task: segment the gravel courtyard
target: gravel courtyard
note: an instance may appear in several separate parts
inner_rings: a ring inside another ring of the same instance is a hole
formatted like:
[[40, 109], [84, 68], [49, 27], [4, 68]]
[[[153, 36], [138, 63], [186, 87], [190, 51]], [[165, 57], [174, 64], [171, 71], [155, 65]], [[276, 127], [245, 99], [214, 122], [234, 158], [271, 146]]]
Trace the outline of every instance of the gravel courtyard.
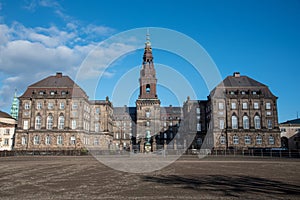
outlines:
[[185, 157], [178, 160], [164, 169], [150, 173], [138, 174], [134, 174], [116, 171], [105, 166], [90, 156], [75, 157], [57, 156], [25, 156], [23, 157], [10, 157], [0, 158], [0, 199], [300, 199], [300, 160], [292, 159], [243, 158], [213, 157], [209, 157], [200, 160], [195, 157]]

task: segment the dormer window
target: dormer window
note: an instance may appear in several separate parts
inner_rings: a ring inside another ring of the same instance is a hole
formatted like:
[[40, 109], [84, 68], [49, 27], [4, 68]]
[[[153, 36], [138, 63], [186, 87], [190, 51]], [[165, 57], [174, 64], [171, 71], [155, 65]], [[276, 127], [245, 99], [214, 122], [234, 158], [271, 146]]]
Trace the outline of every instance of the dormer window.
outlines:
[[39, 95], [43, 95], [44, 93], [44, 91], [39, 91]]
[[247, 93], [245, 91], [241, 91], [241, 94], [244, 95]]
[[55, 92], [54, 91], [50, 91], [50, 95], [55, 95]]
[[62, 91], [61, 94], [62, 95], [66, 95], [66, 91]]
[[257, 92], [255, 91], [252, 92], [253, 95], [257, 95]]

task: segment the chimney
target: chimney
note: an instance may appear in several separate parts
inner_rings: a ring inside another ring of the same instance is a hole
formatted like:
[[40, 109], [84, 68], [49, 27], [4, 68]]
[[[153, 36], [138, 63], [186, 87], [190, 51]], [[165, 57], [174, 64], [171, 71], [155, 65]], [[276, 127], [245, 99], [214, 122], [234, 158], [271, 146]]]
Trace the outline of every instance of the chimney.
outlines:
[[56, 75], [57, 78], [61, 78], [62, 76], [62, 72], [57, 72]]
[[233, 75], [235, 77], [240, 77], [240, 72], [234, 72]]

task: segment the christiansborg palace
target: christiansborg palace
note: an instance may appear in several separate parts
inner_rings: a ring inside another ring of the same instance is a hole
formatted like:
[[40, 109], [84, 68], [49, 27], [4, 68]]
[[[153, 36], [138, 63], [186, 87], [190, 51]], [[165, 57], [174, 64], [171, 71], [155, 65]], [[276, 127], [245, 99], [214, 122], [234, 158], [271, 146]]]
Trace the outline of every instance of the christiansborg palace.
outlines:
[[207, 99], [203, 100], [193, 100], [188, 97], [182, 107], [162, 107], [156, 89], [157, 80], [152, 53], [151, 43], [146, 40], [139, 80], [140, 90], [135, 107], [114, 107], [108, 97], [104, 100], [90, 100], [84, 90], [69, 77], [61, 73], [43, 79], [29, 86], [25, 92], [19, 98], [19, 105], [17, 126], [14, 141], [14, 150], [68, 150], [85, 148], [106, 150], [110, 149], [125, 150], [134, 150], [139, 152], [154, 151], [164, 148], [199, 148], [205, 144], [207, 148], [222, 149], [275, 148], [281, 147], [281, 142], [277, 111], [277, 97], [271, 92], [267, 86], [251, 78], [237, 72], [227, 77], [211, 91]]

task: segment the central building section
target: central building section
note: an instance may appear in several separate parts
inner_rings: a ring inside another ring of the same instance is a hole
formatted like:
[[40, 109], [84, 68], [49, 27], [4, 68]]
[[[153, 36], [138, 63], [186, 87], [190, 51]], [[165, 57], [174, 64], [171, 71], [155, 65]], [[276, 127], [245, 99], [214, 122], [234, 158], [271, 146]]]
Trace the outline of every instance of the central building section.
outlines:
[[155, 140], [153, 136], [159, 134], [160, 130], [160, 100], [158, 99], [156, 87], [157, 85], [156, 72], [154, 67], [152, 51], [149, 35], [147, 35], [147, 39], [145, 45], [142, 67], [140, 71], [140, 76], [139, 80], [140, 86], [140, 91], [139, 96], [136, 102], [137, 116], [137, 129], [136, 137], [137, 141], [140, 145], [142, 152], [145, 144], [148, 148]]

